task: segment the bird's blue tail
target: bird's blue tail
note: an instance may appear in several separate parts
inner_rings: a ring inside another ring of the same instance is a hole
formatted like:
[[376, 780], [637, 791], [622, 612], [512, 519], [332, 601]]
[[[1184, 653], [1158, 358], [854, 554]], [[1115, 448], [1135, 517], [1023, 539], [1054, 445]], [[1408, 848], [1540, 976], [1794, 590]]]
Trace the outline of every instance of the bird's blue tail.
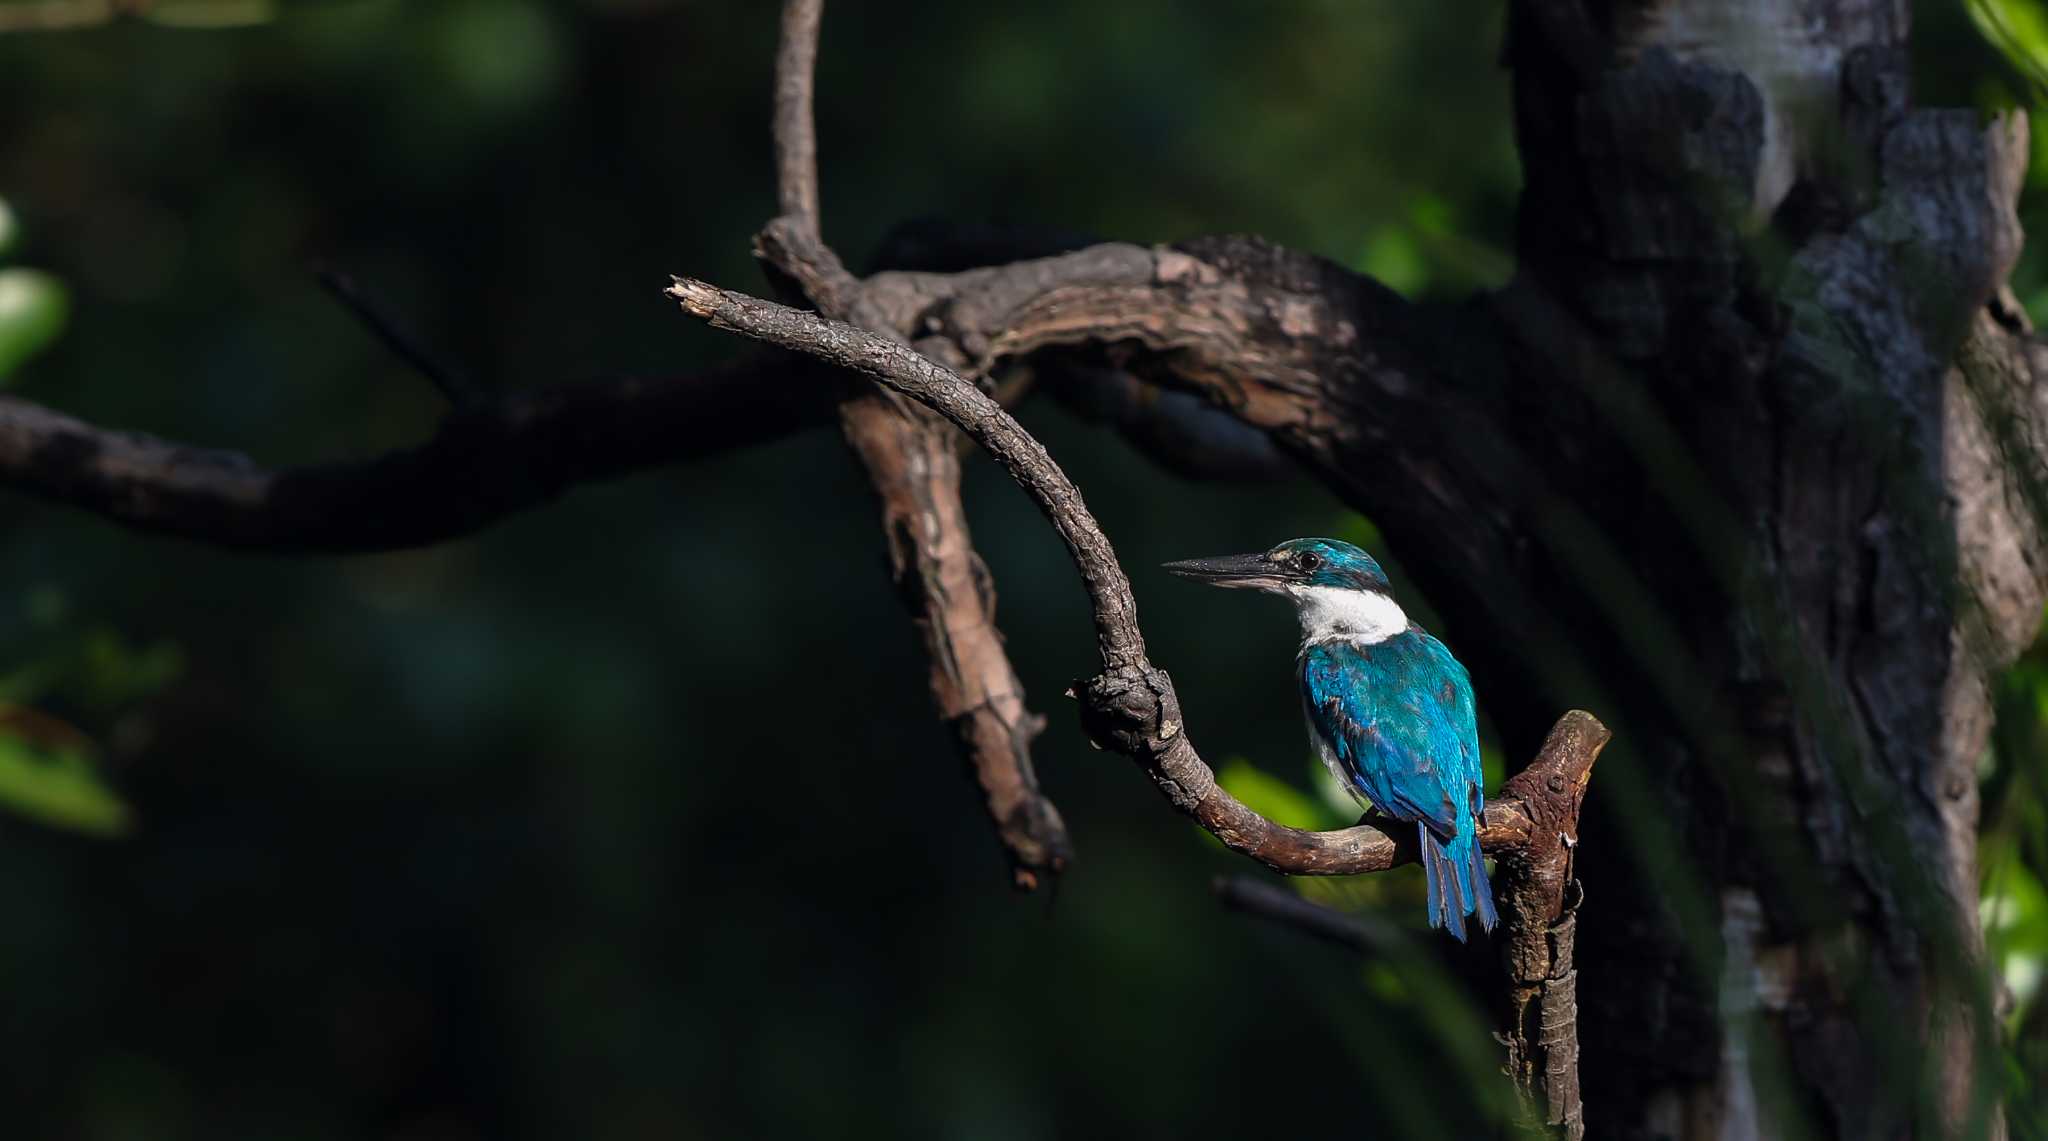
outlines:
[[1490, 933], [1497, 921], [1490, 886], [1475, 837], [1469, 833], [1455, 838], [1447, 844], [1441, 841], [1424, 825], [1419, 824], [1420, 844], [1428, 894], [1428, 915], [1431, 926], [1446, 929], [1462, 943], [1466, 937], [1465, 916], [1476, 914], [1483, 929]]

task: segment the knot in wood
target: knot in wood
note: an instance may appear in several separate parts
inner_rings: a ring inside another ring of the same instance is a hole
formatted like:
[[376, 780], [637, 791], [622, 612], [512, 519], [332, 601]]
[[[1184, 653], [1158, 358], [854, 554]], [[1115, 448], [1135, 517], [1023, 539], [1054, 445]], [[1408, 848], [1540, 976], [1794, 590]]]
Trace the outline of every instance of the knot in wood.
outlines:
[[1134, 757], [1157, 752], [1181, 732], [1182, 718], [1172, 686], [1164, 672], [1145, 663], [1110, 670], [1073, 687], [1080, 702], [1083, 727], [1092, 741]]

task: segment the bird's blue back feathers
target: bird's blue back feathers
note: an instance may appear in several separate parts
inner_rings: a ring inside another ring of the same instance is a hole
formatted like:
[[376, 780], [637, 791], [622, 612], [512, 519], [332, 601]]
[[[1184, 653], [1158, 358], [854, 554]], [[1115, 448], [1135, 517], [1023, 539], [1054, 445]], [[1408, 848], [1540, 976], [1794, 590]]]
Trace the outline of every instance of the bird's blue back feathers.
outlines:
[[1430, 922], [1464, 939], [1464, 916], [1476, 913], [1487, 930], [1494, 925], [1494, 909], [1475, 835], [1484, 802], [1474, 699], [1467, 672], [1438, 640], [1413, 626], [1405, 632], [1371, 644], [1340, 640], [1308, 644], [1300, 653], [1300, 676], [1310, 729], [1341, 778], [1390, 817], [1417, 823], [1429, 887]]

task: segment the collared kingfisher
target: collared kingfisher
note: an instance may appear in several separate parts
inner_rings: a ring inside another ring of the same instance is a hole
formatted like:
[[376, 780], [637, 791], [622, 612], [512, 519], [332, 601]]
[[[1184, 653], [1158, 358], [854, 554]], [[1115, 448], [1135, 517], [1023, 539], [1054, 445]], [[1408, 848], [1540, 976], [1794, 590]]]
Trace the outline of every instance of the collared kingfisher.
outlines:
[[1303, 629], [1298, 672], [1310, 735], [1324, 763], [1346, 791], [1396, 820], [1416, 823], [1427, 887], [1429, 923], [1466, 940], [1466, 916], [1475, 915], [1489, 933], [1497, 919], [1476, 833], [1485, 805], [1474, 699], [1467, 671], [1443, 644], [1412, 622], [1390, 595], [1390, 583], [1376, 560], [1353, 544], [1324, 538], [1286, 541], [1264, 553], [1167, 563], [1167, 571], [1218, 586], [1255, 589], [1292, 598]]

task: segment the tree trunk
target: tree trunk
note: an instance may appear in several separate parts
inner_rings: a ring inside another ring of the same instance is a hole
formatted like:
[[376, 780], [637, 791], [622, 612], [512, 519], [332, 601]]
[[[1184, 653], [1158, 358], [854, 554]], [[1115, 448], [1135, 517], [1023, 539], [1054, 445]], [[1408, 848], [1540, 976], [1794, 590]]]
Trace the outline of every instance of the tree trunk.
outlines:
[[[2024, 118], [1912, 109], [1907, 98], [1905, 4], [1891, 0], [1529, 3], [1514, 6], [1509, 48], [1525, 174], [1517, 280], [1495, 298], [1509, 393], [1541, 393], [1508, 418], [1529, 538], [1509, 574], [1572, 633], [1586, 675], [1609, 683], [1619, 716], [1616, 747], [1588, 822], [1580, 954], [1585, 1082], [1591, 1136], [1612, 1138], [1897, 1137], [1999, 1132], [1987, 1073], [1990, 1026], [1976, 915], [1976, 769], [1990, 726], [1987, 678], [2032, 637], [2043, 601], [2034, 497], [2035, 363], [2023, 317], [2000, 294], [2022, 239], [2013, 209], [2028, 144]], [[1452, 629], [1485, 692], [1548, 696], [1494, 704], [1511, 739], [1540, 731], [1563, 678], [1527, 655], [1471, 651], [1504, 627]]]

